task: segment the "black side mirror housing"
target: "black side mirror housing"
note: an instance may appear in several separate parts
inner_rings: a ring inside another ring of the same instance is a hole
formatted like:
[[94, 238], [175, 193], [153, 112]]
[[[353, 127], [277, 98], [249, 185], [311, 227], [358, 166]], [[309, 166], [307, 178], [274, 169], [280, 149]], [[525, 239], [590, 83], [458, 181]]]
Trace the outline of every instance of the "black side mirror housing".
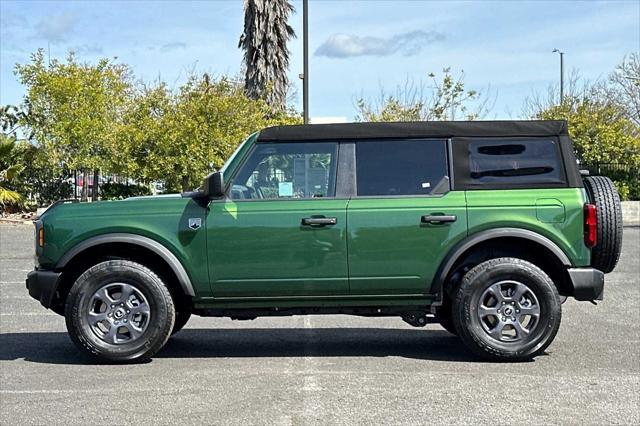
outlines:
[[221, 172], [217, 171], [208, 175], [203, 182], [203, 194], [208, 198], [219, 198], [224, 196], [224, 184], [223, 177]]

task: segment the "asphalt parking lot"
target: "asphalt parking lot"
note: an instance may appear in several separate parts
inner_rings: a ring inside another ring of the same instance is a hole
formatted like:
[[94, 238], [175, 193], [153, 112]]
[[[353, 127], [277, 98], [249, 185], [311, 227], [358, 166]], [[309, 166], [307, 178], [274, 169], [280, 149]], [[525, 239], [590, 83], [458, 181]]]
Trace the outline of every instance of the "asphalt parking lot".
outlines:
[[59, 423], [71, 424], [178, 423], [235, 424], [377, 424], [381, 423], [584, 424], [640, 424], [640, 228], [625, 228], [623, 256], [615, 272], [608, 275], [604, 301], [596, 306], [569, 300], [563, 307], [563, 321], [559, 334], [547, 353], [532, 362], [515, 364], [486, 363], [475, 358], [455, 338], [434, 324], [423, 329], [413, 328], [399, 319], [370, 319], [344, 316], [269, 318], [246, 322], [196, 317], [149, 363], [138, 365], [92, 365], [77, 352], [67, 335], [63, 318], [41, 307], [39, 303], [29, 298], [23, 281], [32, 266], [32, 226], [0, 224], [0, 425]]

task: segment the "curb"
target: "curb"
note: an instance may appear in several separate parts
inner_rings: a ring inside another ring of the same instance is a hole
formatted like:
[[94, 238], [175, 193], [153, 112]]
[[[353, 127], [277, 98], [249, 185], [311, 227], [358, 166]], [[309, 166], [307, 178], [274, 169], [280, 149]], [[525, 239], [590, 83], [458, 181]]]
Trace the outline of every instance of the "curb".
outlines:
[[0, 223], [15, 224], [21, 224], [30, 225], [34, 222], [30, 221], [32, 220], [16, 219], [0, 218]]

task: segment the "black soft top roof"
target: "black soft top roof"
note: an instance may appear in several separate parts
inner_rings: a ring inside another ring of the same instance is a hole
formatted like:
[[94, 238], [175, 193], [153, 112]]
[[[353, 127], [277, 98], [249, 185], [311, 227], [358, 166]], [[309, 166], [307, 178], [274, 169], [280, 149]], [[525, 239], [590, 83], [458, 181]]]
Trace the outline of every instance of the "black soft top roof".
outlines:
[[510, 121], [495, 121], [397, 122], [352, 123], [299, 125], [270, 127], [261, 130], [258, 136], [258, 142], [282, 141], [366, 139], [381, 138], [460, 137], [531, 137], [567, 135], [567, 121], [561, 120]]

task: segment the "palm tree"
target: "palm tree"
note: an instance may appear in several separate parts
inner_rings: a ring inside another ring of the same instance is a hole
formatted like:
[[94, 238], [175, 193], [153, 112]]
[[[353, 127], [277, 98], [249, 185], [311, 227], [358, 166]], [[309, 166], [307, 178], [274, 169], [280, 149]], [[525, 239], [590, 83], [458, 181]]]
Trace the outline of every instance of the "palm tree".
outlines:
[[287, 22], [289, 14], [295, 10], [288, 0], [245, 0], [244, 5], [245, 16], [244, 31], [240, 38], [239, 45], [244, 51], [245, 79], [245, 89], [248, 96], [253, 99], [264, 98], [274, 111], [281, 111], [285, 109], [286, 95], [288, 84], [287, 72], [289, 63], [289, 51], [287, 47], [288, 40], [296, 35]]
[[15, 151], [16, 133], [20, 119], [25, 117], [25, 113], [12, 105], [0, 106], [0, 128], [2, 132], [0, 134], [0, 210], [3, 210], [7, 204], [18, 205], [22, 202], [22, 196], [17, 192], [9, 188], [11, 181], [23, 170], [23, 166], [13, 163], [17, 155]]
[[22, 169], [21, 165], [11, 164], [10, 159], [14, 158], [15, 139], [1, 134], [0, 137], [0, 211], [8, 204], [18, 205], [22, 200], [21, 194], [9, 188], [10, 183]]

